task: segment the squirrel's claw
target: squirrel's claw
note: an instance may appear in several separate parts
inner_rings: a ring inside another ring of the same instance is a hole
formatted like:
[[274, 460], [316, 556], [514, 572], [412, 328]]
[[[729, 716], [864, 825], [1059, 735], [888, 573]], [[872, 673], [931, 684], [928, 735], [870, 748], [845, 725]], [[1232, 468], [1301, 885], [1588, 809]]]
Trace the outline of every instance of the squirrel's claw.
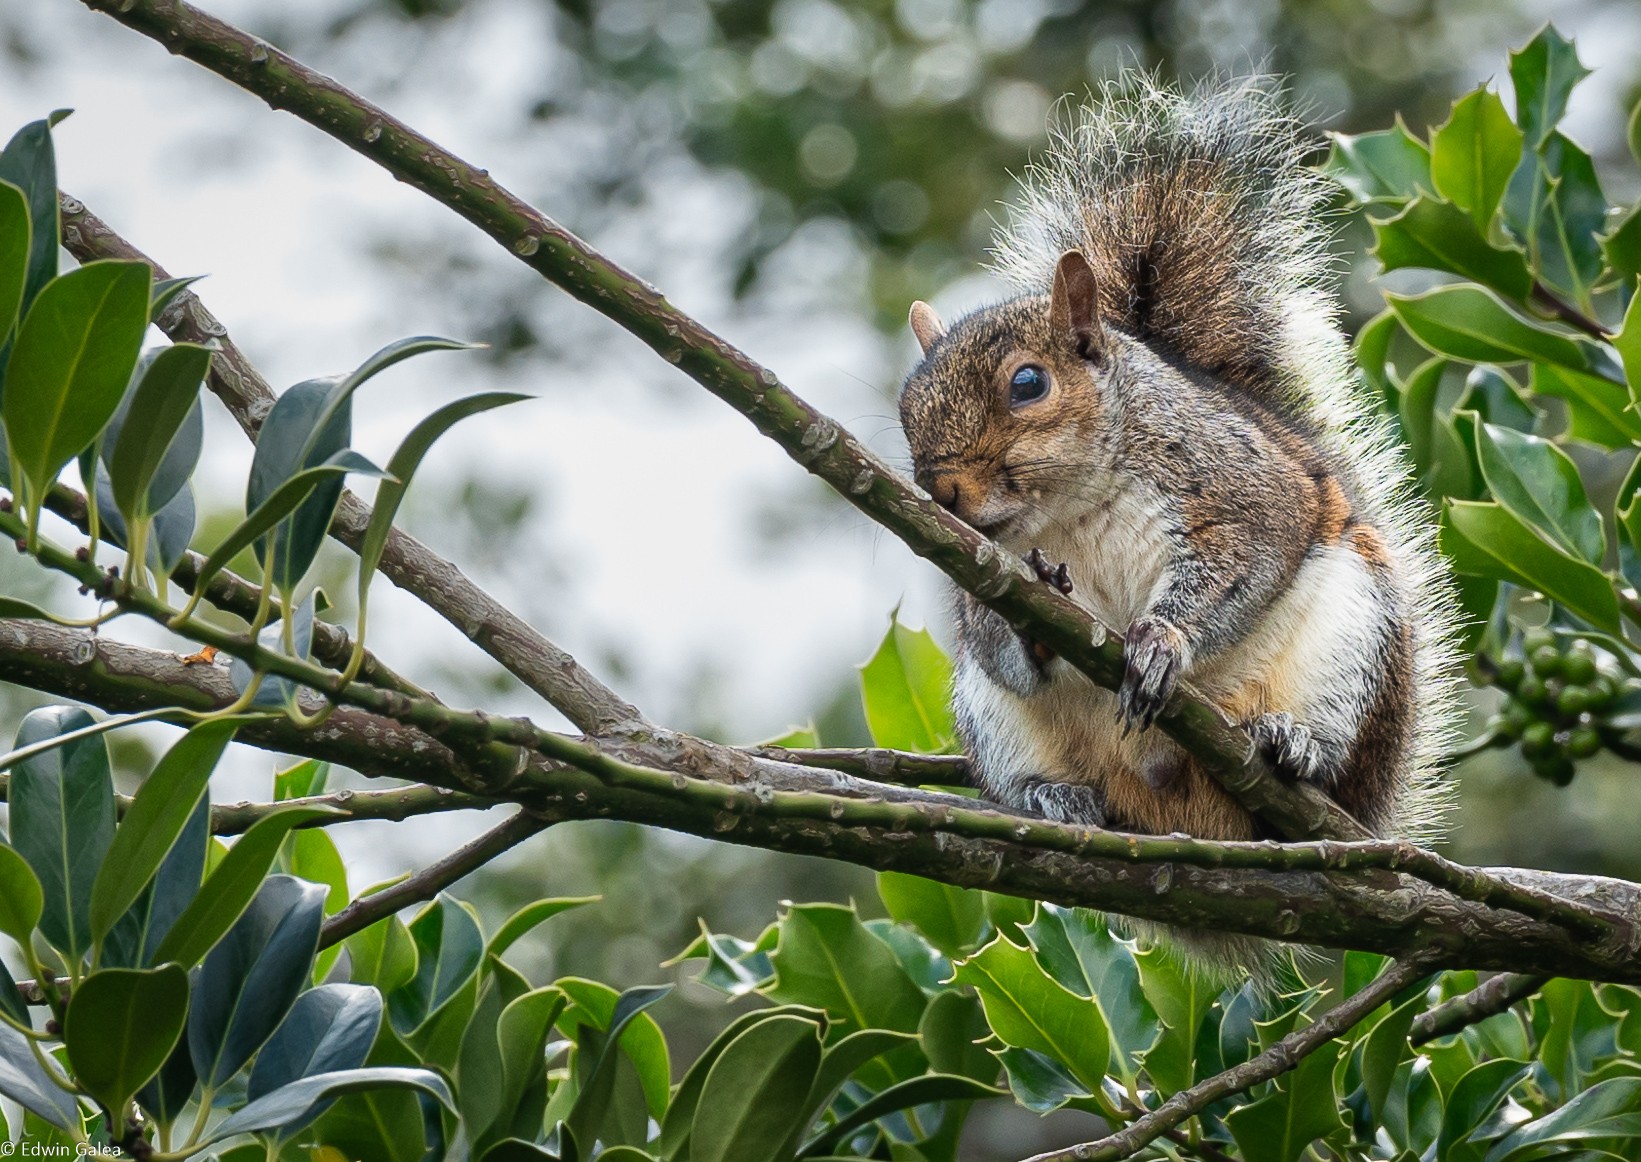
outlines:
[[1127, 634], [1124, 654], [1125, 672], [1118, 694], [1119, 714], [1123, 721], [1125, 734], [1137, 726], [1143, 728], [1151, 726], [1175, 690], [1184, 662], [1184, 650], [1179, 631], [1167, 623], [1156, 619], [1142, 619], [1131, 626]]
[[1320, 765], [1319, 750], [1308, 727], [1297, 723], [1288, 712], [1273, 712], [1259, 715], [1244, 724], [1255, 747], [1275, 774], [1291, 781], [1313, 776]]
[[1026, 563], [1031, 566], [1040, 581], [1051, 586], [1064, 595], [1070, 595], [1073, 589], [1067, 564], [1062, 562], [1057, 565], [1050, 565], [1048, 560], [1039, 548], [1033, 548], [1025, 557]]

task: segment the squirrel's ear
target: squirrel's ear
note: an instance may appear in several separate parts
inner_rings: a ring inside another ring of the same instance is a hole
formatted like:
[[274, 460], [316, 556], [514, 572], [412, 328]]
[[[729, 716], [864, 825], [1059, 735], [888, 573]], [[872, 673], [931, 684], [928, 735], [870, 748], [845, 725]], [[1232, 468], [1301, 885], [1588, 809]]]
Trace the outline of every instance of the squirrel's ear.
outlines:
[[911, 306], [909, 316], [910, 326], [924, 354], [928, 354], [935, 342], [945, 334], [946, 328], [932, 307], [921, 301], [916, 301]]
[[1087, 259], [1080, 250], [1067, 250], [1057, 262], [1051, 297], [1051, 323], [1057, 333], [1073, 335], [1078, 354], [1085, 359], [1091, 358], [1103, 348], [1105, 341], [1098, 317], [1098, 290], [1094, 273]]

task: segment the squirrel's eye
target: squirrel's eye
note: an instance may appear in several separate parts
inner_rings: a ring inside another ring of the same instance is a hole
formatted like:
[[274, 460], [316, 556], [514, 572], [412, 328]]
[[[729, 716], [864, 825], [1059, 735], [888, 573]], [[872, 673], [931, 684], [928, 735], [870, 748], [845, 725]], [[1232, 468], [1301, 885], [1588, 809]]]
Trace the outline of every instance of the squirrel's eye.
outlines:
[[1018, 407], [1041, 399], [1048, 393], [1050, 382], [1048, 373], [1041, 367], [1034, 365], [1026, 365], [1017, 370], [1011, 379], [1009, 401], [1011, 407]]

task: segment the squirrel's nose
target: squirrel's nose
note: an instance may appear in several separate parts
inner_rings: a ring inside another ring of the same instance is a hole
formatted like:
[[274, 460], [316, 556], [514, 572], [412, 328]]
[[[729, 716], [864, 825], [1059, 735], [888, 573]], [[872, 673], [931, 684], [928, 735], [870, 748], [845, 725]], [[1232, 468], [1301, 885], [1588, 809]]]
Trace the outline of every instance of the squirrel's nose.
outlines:
[[965, 521], [975, 509], [978, 498], [972, 486], [966, 487], [957, 475], [950, 473], [932, 474], [927, 480], [926, 487], [934, 501]]

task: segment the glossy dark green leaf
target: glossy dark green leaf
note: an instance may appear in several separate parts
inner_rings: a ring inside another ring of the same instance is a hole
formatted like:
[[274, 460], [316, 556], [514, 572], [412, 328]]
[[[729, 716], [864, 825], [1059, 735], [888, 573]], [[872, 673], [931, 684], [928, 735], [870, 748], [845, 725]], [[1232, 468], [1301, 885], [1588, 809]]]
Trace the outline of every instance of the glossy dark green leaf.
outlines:
[[778, 945], [770, 957], [777, 977], [766, 993], [776, 1001], [824, 1008], [843, 1029], [883, 1028], [910, 1033], [917, 1029], [926, 999], [887, 945], [864, 926], [851, 908], [829, 904], [803, 904], [791, 906], [780, 924]]
[[299, 992], [306, 986], [323, 919], [324, 887], [276, 874], [263, 881], [252, 902], [206, 958], [195, 983], [188, 1030], [190, 1052], [202, 1083], [215, 1088], [237, 1073], [286, 1017]]
[[[1531, 433], [1537, 424], [1538, 414], [1525, 398], [1513, 379], [1494, 367], [1480, 365], [1471, 368], [1465, 377], [1464, 391], [1453, 409], [1474, 411], [1486, 422], [1520, 432]], [[1533, 364], [1535, 370], [1546, 365]]]
[[[343, 1097], [320, 1118], [313, 1131], [315, 1137], [341, 1152], [345, 1159], [369, 1159], [373, 1162], [420, 1162], [428, 1152], [431, 1138], [425, 1111], [415, 1090], [389, 1088], [360, 1091]], [[402, 1042], [387, 1023], [383, 1023], [367, 1064], [371, 1067], [417, 1067], [421, 1064], [415, 1052]]]
[[44, 901], [41, 884], [26, 860], [11, 846], [0, 842], [0, 931], [26, 948], [31, 942], [32, 934], [41, 919]]
[[1527, 300], [1533, 280], [1522, 251], [1491, 246], [1469, 216], [1454, 205], [1421, 197], [1410, 203], [1395, 217], [1371, 222], [1377, 239], [1374, 251], [1386, 271], [1407, 268], [1422, 268], [1460, 275], [1490, 287], [1518, 302]]
[[150, 267], [138, 262], [107, 261], [91, 263], [49, 282], [30, 308], [19, 329], [7, 369], [6, 390], [0, 405], [13, 459], [12, 471], [22, 475], [41, 496], [62, 468], [92, 442], [119, 407], [146, 327]]
[[212, 721], [195, 726], [167, 751], [139, 790], [117, 828], [106, 857], [94, 883], [90, 901], [91, 938], [99, 946], [152, 880], [205, 794], [211, 774], [239, 725], [233, 721]]
[[138, 1091], [137, 1100], [143, 1111], [162, 1125], [172, 1124], [181, 1116], [191, 1100], [197, 1085], [197, 1078], [185, 1038], [181, 1037], [157, 1075]]
[[516, 393], [493, 392], [476, 395], [445, 405], [418, 423], [404, 439], [388, 462], [387, 475], [377, 492], [370, 521], [359, 549], [359, 602], [361, 610], [366, 606], [369, 588], [409, 483], [432, 445], [460, 420], [508, 404], [532, 397]]
[[46, 118], [32, 122], [17, 131], [0, 154], [0, 179], [17, 187], [26, 197], [32, 224], [27, 280], [22, 302], [23, 313], [57, 272], [60, 231], [60, 214], [54, 152], [50, 128], [68, 112], [59, 111]]
[[461, 1042], [459, 1055], [454, 1072], [459, 1081], [457, 1090], [458, 1112], [462, 1124], [469, 1136], [481, 1142], [492, 1136], [490, 1132], [503, 1113], [503, 1060], [497, 1034], [503, 1003], [498, 982], [492, 978], [483, 985], [473, 1013]]
[[1041, 967], [1070, 992], [1098, 1003], [1112, 1038], [1112, 1071], [1132, 1082], [1146, 1054], [1161, 1032], [1156, 1012], [1140, 987], [1138, 967], [1130, 947], [1112, 936], [1103, 916], [1086, 910], [1042, 905], [1025, 934]]
[[389, 1013], [395, 1028], [404, 1034], [412, 1031], [449, 1000], [478, 970], [484, 955], [484, 941], [478, 925], [470, 912], [453, 899], [441, 894], [434, 902], [422, 910], [408, 927], [418, 953], [416, 975], [412, 980], [388, 995]]
[[249, 1103], [212, 1129], [207, 1141], [218, 1141], [240, 1134], [266, 1131], [305, 1119], [317, 1107], [342, 1095], [375, 1088], [396, 1087], [415, 1089], [431, 1096], [448, 1108], [453, 1108], [454, 1102], [448, 1087], [438, 1075], [428, 1070], [396, 1067], [372, 1067], [311, 1075], [292, 1083]]
[[535, 901], [518, 910], [501, 925], [490, 939], [486, 947], [487, 954], [500, 957], [519, 939], [555, 915], [599, 901], [599, 896], [552, 898]]
[[395, 916], [390, 916], [347, 938], [344, 945], [348, 953], [352, 980], [373, 985], [386, 996], [416, 977], [418, 962], [417, 946], [404, 924]]
[[1332, 1133], [1341, 1126], [1338, 1098], [1334, 1091], [1332, 1076], [1342, 1046], [1332, 1041], [1307, 1055], [1293, 1072], [1278, 1079], [1272, 1093], [1230, 1111], [1225, 1119], [1247, 1162], [1296, 1162], [1314, 1141]]
[[248, 908], [273, 863], [285, 834], [295, 827], [315, 819], [338, 814], [333, 808], [315, 807], [292, 807], [273, 812], [257, 821], [231, 847], [206, 880], [198, 895], [173, 924], [153, 957], [156, 962], [177, 962], [188, 968], [204, 959]]
[[[827, 1108], [846, 1081], [864, 1066], [888, 1053], [916, 1042], [917, 1038], [911, 1035], [882, 1030], [867, 1029], [854, 1032], [836, 1041], [825, 1049], [812, 1088], [804, 1106], [811, 1121]], [[941, 995], [952, 996], [957, 995], [948, 992]]]
[[[182, 436], [191, 416], [199, 426], [199, 393], [213, 353], [207, 348], [182, 342], [161, 350], [147, 366], [130, 397], [122, 423], [107, 462], [115, 503], [130, 524], [164, 507], [185, 482], [199, 455], [198, 435]], [[178, 445], [179, 464], [159, 479], [174, 445]]]
[[[106, 748], [101, 735], [85, 737], [18, 763], [12, 770], [9, 792], [11, 842], [37, 875], [45, 898], [40, 928], [48, 941], [75, 963], [91, 946], [90, 902], [93, 884], [113, 837], [115, 821], [113, 789]], [[94, 725], [86, 711], [68, 707], [47, 707], [31, 712], [22, 722], [15, 741], [19, 748]]]
[[[366, 1063], [382, 1020], [383, 998], [373, 987], [348, 984], [326, 984], [301, 994], [270, 1039], [257, 1054], [248, 1082], [247, 1099], [254, 1101], [306, 1076], [357, 1069]], [[311, 1107], [302, 1119], [278, 1126], [277, 1137], [289, 1138], [323, 1113], [327, 1102]]]
[[21, 190], [9, 182], [0, 181], [0, 344], [4, 344], [17, 322], [27, 277], [32, 234], [27, 202]]
[[[155, 571], [169, 574], [177, 565], [189, 547], [195, 527], [197, 515], [192, 487], [185, 479], [180, 488], [159, 511], [152, 515], [146, 555], [149, 567]], [[130, 537], [124, 520], [115, 504], [110, 481], [106, 469], [99, 464], [96, 469], [96, 484], [102, 531], [108, 539], [121, 548], [129, 548]]]
[[1332, 149], [1322, 168], [1359, 203], [1406, 201], [1434, 189], [1431, 173], [1431, 157], [1428, 148], [1413, 136], [1399, 117], [1393, 129], [1352, 136], [1331, 134]]
[[1157, 1041], [1144, 1055], [1145, 1068], [1162, 1093], [1172, 1093], [1187, 1087], [1195, 1080], [1199, 1036], [1218, 991], [1196, 973], [1190, 970], [1165, 948], [1155, 947], [1136, 955], [1142, 991], [1156, 1012], [1161, 1029]]
[[1536, 153], [1526, 154], [1507, 188], [1503, 204], [1506, 225], [1527, 250], [1531, 265], [1545, 283], [1588, 308], [1590, 292], [1602, 271], [1602, 255], [1597, 235], [1605, 228], [1607, 204], [1589, 154], [1558, 132], [1552, 133]]
[[[480, 1162], [561, 1162], [561, 1155], [546, 1148], [517, 1138], [508, 1138], [491, 1145], [478, 1157]], [[599, 1157], [610, 1158], [614, 1162], [619, 1162], [621, 1155], [614, 1151], [632, 1151], [637, 1148], [623, 1146], [606, 1151]], [[641, 1152], [636, 1156], [643, 1157]]]
[[332, 462], [303, 470], [281, 484], [246, 517], [208, 556], [198, 572], [198, 588], [204, 588], [232, 559], [292, 513], [320, 486], [336, 482], [344, 473], [355, 470], [343, 462]]
[[976, 988], [993, 1032], [1005, 1044], [1046, 1054], [1065, 1065], [1077, 1081], [1092, 1092], [1098, 1092], [1111, 1060], [1109, 1032], [1098, 1004], [1077, 996], [1047, 974], [1030, 952], [999, 936], [983, 949], [955, 966], [954, 982]]
[[187, 1020], [189, 1001], [188, 974], [180, 967], [173, 964], [150, 970], [107, 969], [92, 973], [73, 990], [64, 1024], [64, 1041], [76, 1081], [112, 1116], [119, 1117], [138, 1090], [157, 1074], [180, 1038]]
[[1389, 347], [1401, 327], [1394, 313], [1386, 309], [1371, 319], [1360, 328], [1353, 343], [1353, 349], [1360, 372], [1370, 386], [1394, 410], [1396, 393], [1394, 369], [1389, 365]]
[[190, 286], [205, 276], [198, 275], [160, 280], [153, 285], [150, 302], [150, 321], [157, 321], [162, 313]]
[[1563, 1106], [1518, 1127], [1499, 1141], [1486, 1155], [1486, 1162], [1525, 1162], [1530, 1159], [1564, 1156], [1577, 1145], [1598, 1140], [1605, 1136], [1620, 1136], [1632, 1139], [1641, 1136], [1641, 1120], [1635, 1116], [1641, 1112], [1641, 1077], [1630, 1076], [1610, 1079], [1596, 1084], [1574, 1097]]
[[1438, 1144], [1438, 1156], [1445, 1162], [1481, 1162], [1486, 1152], [1484, 1146], [1467, 1141], [1471, 1134], [1531, 1072], [1531, 1065], [1513, 1060], [1492, 1060], [1479, 1065], [1467, 1072], [1454, 1086], [1446, 1101]]
[[877, 746], [927, 753], [944, 753], [955, 749], [955, 729], [950, 704], [951, 664], [927, 630], [911, 630], [894, 617], [887, 633], [872, 657], [859, 668], [865, 716]]
[[[625, 1043], [624, 1034], [630, 1024], [644, 1015], [643, 1011], [671, 994], [672, 985], [628, 989], [615, 1000], [602, 1029], [586, 1026], [594, 1035], [578, 1037], [578, 1095], [565, 1120], [576, 1141], [615, 1140], [602, 1133], [615, 1093], [618, 1063], [622, 1057], [634, 1058], [632, 1047]], [[558, 985], [585, 1013], [589, 992], [583, 986], [593, 983], [566, 979]], [[666, 1080], [662, 1079], [660, 1102], [664, 1109]]]
[[662, 1120], [659, 1148], [661, 1156], [675, 1162], [682, 1162], [689, 1157], [688, 1144], [695, 1116], [708, 1075], [720, 1056], [741, 1034], [754, 1025], [778, 1017], [796, 1017], [807, 1021], [819, 1031], [825, 1016], [821, 1011], [800, 1006], [777, 1006], [744, 1013], [733, 1019], [692, 1063], [673, 1095]]
[[1469, 284], [1440, 287], [1416, 296], [1386, 295], [1387, 303], [1410, 333], [1435, 354], [1477, 363], [1507, 364], [1519, 361], [1543, 360], [1586, 373], [1594, 368], [1590, 356], [1579, 342], [1545, 326], [1531, 323], [1515, 314], [1491, 292]]
[[1599, 237], [1599, 243], [1603, 259], [1608, 269], [1620, 279], [1632, 283], [1641, 275], [1641, 205], [1635, 205]]
[[1598, 567], [1604, 558], [1606, 544], [1600, 516], [1589, 502], [1576, 464], [1553, 443], [1530, 435], [1487, 424], [1474, 425], [1478, 462], [1492, 497], [1563, 550]]
[[1631, 408], [1630, 395], [1626, 388], [1607, 379], [1583, 374], [1543, 363], [1535, 363], [1531, 370], [1530, 387], [1535, 395], [1557, 397], [1566, 402], [1569, 421], [1566, 437], [1609, 449], [1626, 448], [1641, 438], [1641, 420]]
[[1460, 571], [1517, 583], [1551, 598], [1592, 625], [1608, 632], [1618, 632], [1618, 604], [1611, 582], [1599, 569], [1569, 556], [1549, 544], [1498, 503], [1456, 502], [1448, 504], [1442, 545]]
[[1523, 135], [1511, 121], [1499, 96], [1481, 87], [1454, 104], [1448, 121], [1433, 132], [1431, 143], [1431, 169], [1437, 192], [1459, 209], [1468, 213], [1478, 229], [1478, 237], [1485, 237], [1498, 203], [1521, 156]]
[[9, 1098], [55, 1127], [79, 1130], [81, 1117], [80, 1108], [74, 1096], [61, 1088], [44, 1072], [26, 1035], [9, 1024], [0, 1021], [0, 1095]]
[[958, 956], [973, 950], [983, 943], [989, 931], [983, 898], [978, 891], [957, 888], [918, 876], [894, 872], [879, 872], [877, 878], [877, 890], [890, 915], [897, 923], [915, 928], [946, 956]]
[[804, 1146], [801, 1157], [816, 1158], [838, 1148], [854, 1132], [876, 1120], [898, 1111], [935, 1102], [970, 1101], [997, 1096], [1001, 1091], [966, 1077], [930, 1074], [899, 1083], [877, 1094]]
[[768, 956], [778, 937], [778, 928], [772, 925], [757, 942], [748, 942], [729, 935], [711, 933], [702, 922], [702, 935], [679, 955], [676, 960], [704, 958], [708, 961], [697, 977], [699, 981], [732, 997], [741, 996], [762, 989], [774, 978], [774, 968]]
[[1407, 1039], [1414, 1018], [1428, 1006], [1422, 997], [1411, 997], [1394, 1006], [1373, 1026], [1361, 1043], [1361, 1073], [1370, 1111], [1376, 1121], [1383, 1119], [1387, 1099], [1398, 1068], [1415, 1054]]
[[690, 1134], [690, 1162], [736, 1162], [744, 1158], [786, 1158], [806, 1128], [805, 1104], [821, 1060], [821, 1046], [815, 1024], [794, 1016], [767, 1019], [746, 1029], [718, 1056], [705, 1082]]
[[1571, 91], [1590, 72], [1579, 62], [1574, 45], [1559, 34], [1553, 25], [1546, 25], [1526, 46], [1510, 53], [1510, 71], [1515, 91], [1518, 118], [1529, 148], [1537, 148], [1552, 133], [1564, 114]]
[[1613, 338], [1613, 345], [1620, 357], [1632, 400], [1641, 402], [1641, 294], [1632, 297], [1625, 312], [1619, 332]]
[[539, 1128], [546, 1095], [546, 1044], [566, 1001], [564, 994], [556, 988], [543, 988], [530, 991], [509, 1001], [503, 1009], [495, 1030], [495, 1038], [502, 1066], [499, 1107], [515, 1129], [523, 1119]]
[[49, 620], [50, 616], [46, 611], [30, 603], [8, 597], [0, 597], [0, 618], [31, 620]]
[[[246, 510], [252, 514], [274, 499], [295, 480], [346, 450], [351, 436], [351, 410], [345, 406], [327, 413], [326, 404], [340, 377], [299, 382], [279, 396], [260, 429], [247, 487]], [[309, 492], [267, 536], [256, 540], [257, 554], [272, 584], [283, 589], [294, 589], [323, 542], [343, 487], [340, 474], [315, 482]], [[324, 428], [316, 428], [322, 417], [327, 417]]]

